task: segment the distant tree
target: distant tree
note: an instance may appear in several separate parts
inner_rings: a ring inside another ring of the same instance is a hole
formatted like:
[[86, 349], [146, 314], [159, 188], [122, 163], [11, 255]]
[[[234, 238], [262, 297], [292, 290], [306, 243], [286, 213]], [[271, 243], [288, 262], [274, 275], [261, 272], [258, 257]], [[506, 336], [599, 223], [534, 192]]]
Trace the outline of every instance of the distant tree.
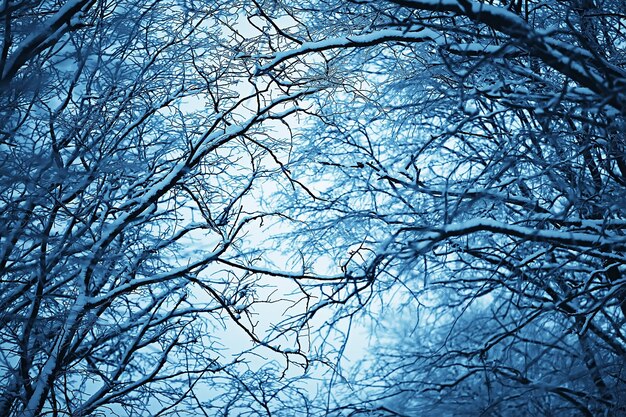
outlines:
[[[311, 263], [330, 254], [346, 278], [324, 292], [338, 313], [332, 324], [361, 310], [377, 315], [397, 303], [419, 312], [421, 320], [409, 341], [393, 341], [375, 354], [377, 367], [358, 386], [365, 393], [359, 401], [352, 393], [338, 400], [336, 413], [421, 415], [621, 415], [625, 414], [626, 300], [625, 272], [626, 228], [626, 68], [626, 7], [622, 1], [563, 1], [481, 2], [473, 0], [418, 0], [412, 1], [284, 2], [272, 9], [266, 6], [262, 16], [268, 28], [289, 21], [265, 41], [279, 51], [265, 56], [256, 73], [276, 79], [282, 85], [325, 85], [309, 111], [318, 122], [310, 122], [285, 166], [308, 190], [285, 188], [285, 212], [303, 225], [291, 236]], [[389, 404], [405, 404], [403, 411]]]

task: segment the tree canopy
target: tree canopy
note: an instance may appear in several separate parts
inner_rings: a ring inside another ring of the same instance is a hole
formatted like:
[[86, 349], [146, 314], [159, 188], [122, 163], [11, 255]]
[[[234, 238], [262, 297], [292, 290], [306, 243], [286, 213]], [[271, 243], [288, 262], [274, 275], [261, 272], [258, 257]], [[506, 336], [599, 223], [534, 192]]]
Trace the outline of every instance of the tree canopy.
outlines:
[[[626, 413], [626, 257], [626, 5], [620, 0], [399, 0], [214, 1], [4, 1], [0, 61], [0, 333], [0, 416], [176, 415], [497, 416], [619, 416]], [[363, 354], [350, 354], [358, 328], [369, 328], [370, 348]]]

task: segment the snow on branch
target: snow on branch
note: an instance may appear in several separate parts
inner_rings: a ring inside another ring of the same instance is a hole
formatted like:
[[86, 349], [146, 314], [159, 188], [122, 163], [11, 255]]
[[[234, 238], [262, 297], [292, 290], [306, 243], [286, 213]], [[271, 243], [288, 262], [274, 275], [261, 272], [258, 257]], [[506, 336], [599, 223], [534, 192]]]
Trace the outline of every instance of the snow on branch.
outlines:
[[615, 84], [623, 83], [626, 78], [626, 72], [595, 57], [587, 51], [560, 41], [544, 33], [535, 30], [522, 18], [511, 11], [504, 8], [469, 0], [391, 0], [394, 4], [413, 9], [441, 12], [448, 12], [467, 17], [475, 22], [483, 24], [496, 31], [506, 35], [519, 42], [533, 55], [540, 59], [547, 65], [606, 99], [608, 103], [623, 113], [626, 112], [626, 95], [618, 88], [614, 88]]
[[416, 31], [407, 31], [388, 29], [378, 31], [366, 34], [333, 38], [320, 41], [303, 43], [300, 47], [287, 51], [277, 53], [265, 64], [257, 68], [256, 73], [258, 75], [265, 73], [279, 64], [290, 59], [307, 54], [315, 52], [320, 52], [333, 49], [352, 48], [366, 47], [394, 41], [401, 42], [421, 42], [431, 40], [437, 40], [441, 35], [429, 29], [422, 28]]
[[95, 0], [70, 0], [65, 4], [42, 25], [36, 30], [22, 41], [13, 52], [5, 64], [0, 77], [0, 85], [7, 83], [11, 80], [22, 66], [30, 59], [43, 50], [55, 44], [66, 32], [79, 23], [78, 16], [85, 12], [95, 4]]
[[[613, 237], [586, 233], [556, 230], [548, 230], [507, 224], [496, 220], [485, 218], [476, 218], [467, 221], [454, 224], [447, 225], [440, 228], [428, 228], [430, 241], [440, 241], [450, 237], [463, 236], [479, 232], [488, 232], [507, 235], [531, 241], [550, 243], [559, 246], [574, 246], [597, 249], [623, 251], [626, 250], [626, 237]], [[425, 246], [430, 248], [430, 244]]]

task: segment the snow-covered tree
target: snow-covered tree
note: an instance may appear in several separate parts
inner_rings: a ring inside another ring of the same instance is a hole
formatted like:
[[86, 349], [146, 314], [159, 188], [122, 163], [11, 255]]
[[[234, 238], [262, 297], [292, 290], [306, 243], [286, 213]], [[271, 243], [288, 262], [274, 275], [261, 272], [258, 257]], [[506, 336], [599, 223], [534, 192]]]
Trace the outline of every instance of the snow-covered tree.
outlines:
[[316, 97], [313, 121], [301, 136], [288, 168], [312, 193], [284, 191], [296, 198], [285, 205], [291, 216], [305, 224], [293, 236], [313, 257], [331, 253], [346, 276], [342, 287], [329, 294], [342, 318], [364, 310], [379, 316], [396, 305], [415, 310], [421, 320], [408, 341], [390, 343], [375, 354], [376, 372], [365, 372], [363, 398], [347, 397], [336, 410], [407, 415], [621, 415], [625, 412], [626, 290], [624, 278], [626, 241], [626, 69], [626, 9], [623, 2], [607, 0], [482, 2], [474, 0], [285, 2], [264, 15], [269, 27], [278, 20], [292, 22], [268, 41], [278, 52], [264, 56], [256, 74], [276, 78], [284, 85], [325, 83], [328, 87]]
[[[272, 303], [279, 297], [220, 262], [250, 263], [256, 255], [242, 246], [245, 236], [264, 217], [250, 197], [274, 168], [266, 162], [269, 150], [259, 132], [297, 109], [296, 99], [309, 91], [295, 88], [271, 93], [271, 83], [248, 81], [254, 66], [239, 58], [238, 42], [248, 30], [241, 6], [233, 2], [45, 0], [1, 3], [0, 102], [0, 382], [0, 416], [86, 415], [268, 415], [298, 386], [278, 379], [290, 364], [305, 364], [298, 350], [267, 337], [252, 315], [259, 302]], [[274, 140], [274, 151], [283, 145]], [[265, 361], [253, 360], [265, 354]]]

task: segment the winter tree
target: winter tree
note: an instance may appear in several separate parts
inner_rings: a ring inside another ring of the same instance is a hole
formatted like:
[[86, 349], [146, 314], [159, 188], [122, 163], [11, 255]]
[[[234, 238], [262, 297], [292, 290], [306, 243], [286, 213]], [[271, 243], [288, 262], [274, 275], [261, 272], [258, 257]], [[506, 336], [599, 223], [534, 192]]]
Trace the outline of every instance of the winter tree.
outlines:
[[405, 322], [402, 337], [380, 345], [372, 361], [344, 387], [348, 394], [336, 400], [336, 414], [460, 415], [623, 415], [625, 411], [626, 288], [624, 284], [626, 237], [626, 139], [624, 135], [626, 108], [626, 9], [623, 2], [609, 0], [480, 2], [475, 0], [315, 1], [284, 2], [263, 14], [269, 28], [280, 18], [292, 23], [267, 41], [279, 52], [264, 56], [256, 74], [277, 79], [284, 87], [302, 83], [326, 84], [309, 111], [313, 116], [286, 166], [308, 190], [285, 188], [286, 212], [301, 225], [290, 238], [307, 249], [311, 261], [330, 254], [346, 279], [326, 295], [337, 307], [335, 320], [349, 318], [403, 313], [414, 319]]
[[[221, 262], [249, 265], [258, 254], [245, 247], [246, 235], [258, 227], [265, 215], [252, 197], [276, 167], [268, 162], [271, 125], [298, 110], [298, 99], [311, 92], [301, 87], [276, 91], [271, 82], [250, 80], [254, 66], [240, 58], [239, 43], [254, 28], [245, 21], [245, 8], [233, 2], [47, 0], [28, 2], [2, 2], [0, 10], [2, 18], [0, 64], [0, 376], [0, 416], [73, 415], [265, 415], [295, 403], [297, 385], [284, 375], [290, 365], [302, 371], [307, 362], [284, 329], [268, 334], [254, 315], [256, 306], [267, 303], [279, 310], [279, 297], [250, 276]], [[274, 152], [283, 146], [279, 137], [271, 139]]]

